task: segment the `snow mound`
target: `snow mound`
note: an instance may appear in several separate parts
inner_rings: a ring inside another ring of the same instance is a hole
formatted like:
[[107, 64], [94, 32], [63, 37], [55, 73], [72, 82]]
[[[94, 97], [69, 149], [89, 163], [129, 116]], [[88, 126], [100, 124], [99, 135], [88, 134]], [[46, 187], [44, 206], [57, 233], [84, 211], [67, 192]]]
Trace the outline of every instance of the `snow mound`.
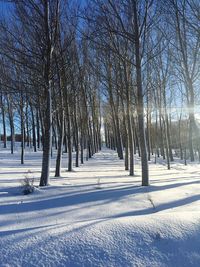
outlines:
[[82, 266], [88, 267], [97, 266], [123, 267], [126, 266], [155, 266], [178, 267], [199, 266], [200, 260], [200, 244], [199, 240], [200, 236], [200, 214], [190, 214], [189, 219], [186, 212], [185, 214], [176, 214], [175, 216], [165, 215], [160, 216], [154, 215], [147, 215], [143, 217], [128, 217], [98, 221], [96, 220], [83, 223], [75, 223], [71, 225], [60, 224], [43, 226], [43, 227], [38, 226], [30, 228], [0, 232], [1, 262], [1, 266], [39, 267], [46, 266], [58, 267], [65, 266], [75, 267]]

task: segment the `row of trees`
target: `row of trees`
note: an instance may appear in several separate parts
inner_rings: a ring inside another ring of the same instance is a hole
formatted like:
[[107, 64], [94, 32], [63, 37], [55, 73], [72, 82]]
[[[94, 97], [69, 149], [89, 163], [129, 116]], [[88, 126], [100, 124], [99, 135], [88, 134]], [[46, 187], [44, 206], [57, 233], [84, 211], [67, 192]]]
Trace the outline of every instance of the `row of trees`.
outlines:
[[[82, 164], [84, 160], [83, 150], [87, 148], [87, 153], [86, 157], [89, 158], [101, 147], [101, 140], [100, 131], [101, 127], [100, 102], [98, 95], [98, 90], [95, 86], [97, 82], [91, 75], [90, 65], [87, 62], [87, 43], [83, 38], [81, 42], [77, 42], [77, 10], [64, 1], [56, 0], [51, 1], [47, 0], [41, 1], [23, 0], [25, 1], [13, 1], [9, 18], [5, 17], [1, 24], [1, 39], [0, 44], [1, 56], [1, 71], [2, 75], [1, 86], [1, 104], [2, 115], [5, 119], [6, 111], [9, 117], [11, 137], [11, 149], [13, 154], [14, 132], [14, 126], [20, 127], [21, 131], [22, 144], [21, 163], [24, 163], [24, 155], [25, 139], [32, 140], [35, 152], [42, 142], [43, 151], [42, 168], [40, 183], [41, 187], [49, 184], [50, 159], [53, 139], [57, 150], [56, 168], [55, 176], [60, 176], [61, 162], [63, 150], [63, 143], [65, 146], [65, 150], [68, 154], [68, 170], [72, 171], [72, 150], [75, 149], [76, 153], [76, 166], [79, 166], [79, 157]], [[6, 127], [4, 118], [3, 123], [4, 127], [4, 140], [6, 140]], [[18, 114], [19, 121], [16, 120]]]
[[76, 150], [76, 166], [84, 162], [84, 149], [87, 149], [87, 159], [101, 148], [101, 131], [103, 123], [106, 144], [108, 148], [116, 149], [120, 159], [124, 159], [126, 169], [134, 176], [134, 155], [137, 151], [141, 158], [142, 185], [149, 186], [149, 177], [148, 162], [152, 156], [166, 158], [168, 170], [176, 148], [181, 159], [186, 158], [188, 153], [192, 162], [195, 158], [195, 153], [199, 151], [199, 131], [195, 116], [195, 108], [198, 100], [200, 56], [200, 19], [199, 15], [200, 5], [198, 0], [169, 0], [165, 1], [151, 0], [103, 0], [84, 2], [57, 0], [12, 0], [9, 16], [4, 16], [1, 21], [0, 42], [1, 64], [0, 104], [2, 118], [4, 146], [6, 146], [6, 117], [9, 122], [11, 137], [11, 147], [12, 153], [15, 133], [15, 126], [20, 128], [22, 145], [21, 161], [23, 164], [25, 141], [32, 144], [35, 151], [42, 145], [43, 155], [40, 186], [49, 184], [50, 159], [53, 141], [57, 149], [56, 176], [60, 176], [61, 161], [63, 150], [68, 153], [68, 170], [72, 171], [72, 150]]
[[200, 7], [199, 1], [191, 0], [169, 0], [164, 2], [160, 1], [109, 1], [95, 2], [92, 14], [89, 14], [90, 27], [95, 47], [98, 52], [101, 69], [101, 75], [107, 100], [104, 116], [106, 133], [105, 134], [107, 147], [116, 148], [120, 158], [123, 158], [123, 151], [125, 147], [125, 168], [130, 170], [130, 175], [134, 175], [134, 155], [137, 149], [141, 157], [142, 173], [142, 185], [148, 185], [149, 181], [148, 174], [148, 162], [153, 154], [158, 156], [162, 155], [167, 161], [167, 166], [170, 170], [170, 161], [173, 161], [175, 148], [182, 159], [186, 160], [189, 153], [190, 160], [194, 162], [196, 151], [200, 156], [199, 127], [195, 117], [195, 110], [198, 104], [200, 55], [200, 37], [199, 33], [200, 19], [199, 15]]

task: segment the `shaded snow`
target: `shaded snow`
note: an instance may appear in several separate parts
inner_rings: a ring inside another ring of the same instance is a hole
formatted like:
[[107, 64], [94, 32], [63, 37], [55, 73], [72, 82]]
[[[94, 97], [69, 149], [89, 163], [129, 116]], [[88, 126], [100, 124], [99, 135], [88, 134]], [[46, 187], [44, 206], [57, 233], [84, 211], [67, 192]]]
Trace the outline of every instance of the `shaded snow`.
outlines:
[[73, 173], [66, 172], [66, 159], [64, 155], [62, 178], [54, 178], [55, 156], [52, 161], [52, 173], [51, 186], [38, 189], [32, 195], [22, 196], [19, 187], [19, 180], [23, 180], [29, 169], [31, 172], [30, 177], [34, 176], [38, 183], [41, 161], [41, 152], [35, 153], [31, 152], [26, 155], [26, 161], [24, 166], [19, 165], [20, 159], [20, 154], [11, 155], [5, 150], [0, 151], [0, 266], [15, 267], [50, 266], [54, 267], [93, 266], [139, 266], [177, 266], [200, 266], [200, 173], [198, 163], [187, 166], [178, 161], [172, 164], [172, 169], [168, 172], [162, 161], [156, 165], [150, 162], [151, 187], [141, 187], [140, 166], [139, 160], [136, 160], [136, 177], [130, 177], [124, 169], [123, 161], [118, 160], [115, 152], [104, 149], [79, 168], [75, 168]]

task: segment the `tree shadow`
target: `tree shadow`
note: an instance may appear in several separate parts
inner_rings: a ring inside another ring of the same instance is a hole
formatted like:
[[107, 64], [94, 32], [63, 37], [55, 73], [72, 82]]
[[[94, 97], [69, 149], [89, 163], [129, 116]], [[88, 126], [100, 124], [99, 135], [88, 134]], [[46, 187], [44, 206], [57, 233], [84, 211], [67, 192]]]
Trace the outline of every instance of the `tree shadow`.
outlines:
[[156, 214], [156, 213], [164, 211], [178, 207], [190, 204], [196, 201], [200, 201], [200, 194], [193, 196], [182, 199], [177, 200], [170, 202], [165, 203], [158, 205], [157, 205], [155, 209], [151, 208], [149, 208], [141, 210], [132, 211], [123, 213], [108, 217], [109, 218], [118, 218], [130, 216], [137, 216], [153, 214], [153, 213]]
[[[130, 195], [134, 195], [142, 193], [150, 193], [156, 191], [161, 191], [191, 184], [195, 184], [200, 183], [200, 181], [191, 181], [193, 182], [179, 183], [166, 185], [145, 187], [139, 186], [126, 186], [118, 188], [113, 188], [105, 189], [103, 188], [99, 190], [91, 189], [87, 190], [87, 188], [85, 192], [66, 192], [57, 196], [54, 196], [47, 199], [31, 199], [31, 201], [27, 198], [29, 202], [25, 202], [13, 204], [5, 204], [0, 206], [0, 214], [5, 214], [3, 215], [19, 212], [41, 211], [42, 210], [54, 208], [58, 208], [70, 206], [77, 206], [81, 204], [87, 204], [92, 203], [92, 205], [96, 205], [98, 203], [113, 202], [117, 201], [122, 198]], [[184, 205], [190, 202], [199, 200], [199, 195], [195, 195], [197, 196], [189, 197], [186, 201], [178, 200], [174, 202], [160, 205], [160, 209], [167, 209], [171, 208], [175, 205]], [[153, 210], [151, 209], [146, 210], [136, 211], [135, 215], [143, 215], [147, 214]], [[51, 190], [51, 188], [48, 189]]]
[[43, 229], [57, 226], [57, 224], [52, 224], [48, 225], [45, 225], [33, 227], [27, 228], [15, 229], [4, 231], [0, 231], [0, 236], [1, 238], [5, 236], [15, 235], [16, 234], [20, 234], [26, 232], [32, 231], [35, 230], [39, 230]]

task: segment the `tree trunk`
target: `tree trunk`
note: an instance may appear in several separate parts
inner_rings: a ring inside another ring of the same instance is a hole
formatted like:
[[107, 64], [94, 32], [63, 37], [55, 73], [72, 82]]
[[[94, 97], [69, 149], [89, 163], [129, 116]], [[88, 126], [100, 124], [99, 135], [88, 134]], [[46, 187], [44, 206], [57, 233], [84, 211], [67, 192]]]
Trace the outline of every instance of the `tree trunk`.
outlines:
[[44, 1], [44, 16], [46, 44], [45, 73], [44, 71], [45, 89], [45, 93], [46, 107], [44, 117], [44, 125], [43, 146], [42, 167], [40, 182], [40, 186], [46, 186], [49, 184], [50, 166], [50, 159], [52, 143], [52, 92], [51, 67], [52, 55], [53, 49], [51, 41], [50, 32], [50, 27], [49, 23], [50, 23], [49, 5], [49, 1]]
[[3, 130], [3, 140], [4, 148], [7, 148], [7, 137], [6, 126], [5, 111], [5, 107], [4, 109], [5, 104], [3, 102], [3, 97], [1, 93], [1, 106], [2, 116]]
[[35, 118], [32, 105], [30, 105], [32, 120], [32, 130], [33, 144], [34, 152], [37, 152], [37, 147], [36, 138], [35, 123]]
[[141, 154], [142, 174], [142, 186], [148, 186], [149, 184], [149, 172], [148, 167], [147, 148], [145, 135], [144, 118], [144, 112], [143, 95], [142, 80], [141, 69], [141, 65], [140, 44], [140, 38], [138, 21], [138, 17], [136, 5], [136, 1], [133, 1], [134, 22], [135, 28], [135, 49], [136, 69], [136, 73], [137, 93], [137, 112], [138, 116], [139, 136]]
[[[58, 148], [57, 153], [56, 164], [55, 177], [60, 177], [61, 175], [61, 171], [62, 155], [63, 142], [64, 136], [64, 117], [63, 110], [61, 110], [61, 114], [60, 123], [59, 122], [56, 124], [58, 124], [59, 137], [58, 140]], [[59, 121], [59, 118], [57, 118], [57, 122], [58, 120]]]
[[25, 125], [24, 118], [23, 105], [21, 108], [21, 164], [24, 164], [24, 155], [25, 139]]

